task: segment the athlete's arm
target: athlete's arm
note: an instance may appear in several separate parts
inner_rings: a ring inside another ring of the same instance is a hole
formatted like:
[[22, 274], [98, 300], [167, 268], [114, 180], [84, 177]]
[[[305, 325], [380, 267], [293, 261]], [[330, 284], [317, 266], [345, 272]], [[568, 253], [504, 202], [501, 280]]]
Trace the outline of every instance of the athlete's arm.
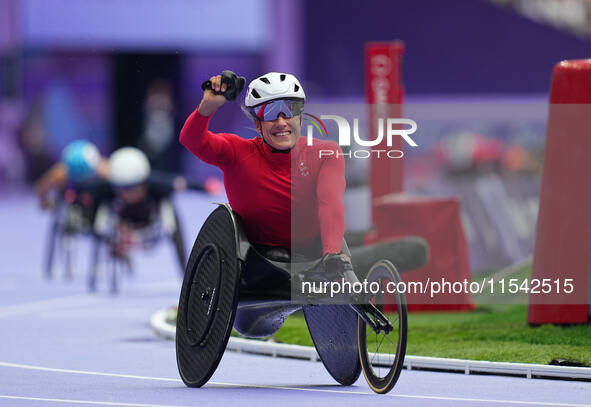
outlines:
[[62, 189], [66, 186], [68, 177], [67, 170], [63, 163], [60, 162], [55, 164], [45, 173], [41, 177], [35, 184], [34, 188], [39, 200], [41, 208], [48, 208], [52, 205], [48, 197], [50, 191]]
[[[198, 108], [188, 117], [180, 133], [180, 142], [190, 151], [195, 155], [207, 163], [221, 167], [233, 161], [235, 153], [233, 145], [236, 139], [241, 139], [235, 135], [222, 133], [216, 134], [208, 130], [209, 119], [226, 101], [225, 97], [220, 94], [215, 94], [210, 90], [206, 90]], [[212, 85], [212, 89], [219, 92], [224, 92], [226, 89], [226, 85], [221, 83], [221, 75], [210, 78]]]
[[345, 163], [340, 148], [336, 147], [341, 154], [324, 157], [318, 176], [316, 190], [318, 206], [318, 213], [323, 250], [323, 254], [336, 253], [340, 253], [345, 229], [344, 212], [344, 193], [346, 188], [345, 173]]

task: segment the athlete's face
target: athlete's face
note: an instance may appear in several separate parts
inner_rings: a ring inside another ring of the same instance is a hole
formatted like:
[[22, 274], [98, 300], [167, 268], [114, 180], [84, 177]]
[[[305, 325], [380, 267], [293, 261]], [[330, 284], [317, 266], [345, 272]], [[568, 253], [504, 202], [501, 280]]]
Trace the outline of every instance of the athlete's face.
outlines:
[[278, 150], [287, 150], [292, 148], [296, 143], [300, 135], [301, 125], [301, 115], [292, 116], [291, 118], [286, 118], [284, 114], [280, 113], [276, 120], [268, 121], [263, 121], [257, 120], [255, 123], [257, 130], [269, 145]]

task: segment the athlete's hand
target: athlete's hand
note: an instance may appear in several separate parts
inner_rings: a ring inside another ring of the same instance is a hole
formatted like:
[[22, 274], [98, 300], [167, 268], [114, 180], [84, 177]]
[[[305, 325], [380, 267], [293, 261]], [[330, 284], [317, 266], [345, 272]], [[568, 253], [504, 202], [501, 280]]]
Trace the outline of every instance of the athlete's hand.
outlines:
[[334, 275], [341, 276], [346, 272], [353, 269], [350, 257], [344, 253], [339, 253], [337, 254], [328, 254], [323, 257], [322, 262], [324, 266], [326, 272], [330, 275]]
[[[205, 90], [203, 97], [198, 109], [199, 113], [204, 116], [209, 116], [213, 113], [226, 102], [226, 99], [222, 93], [226, 91], [227, 85], [221, 81], [222, 77], [221, 75], [217, 75], [210, 78], [211, 84], [211, 90], [209, 89]], [[213, 90], [214, 90], [220, 94], [213, 93]]]

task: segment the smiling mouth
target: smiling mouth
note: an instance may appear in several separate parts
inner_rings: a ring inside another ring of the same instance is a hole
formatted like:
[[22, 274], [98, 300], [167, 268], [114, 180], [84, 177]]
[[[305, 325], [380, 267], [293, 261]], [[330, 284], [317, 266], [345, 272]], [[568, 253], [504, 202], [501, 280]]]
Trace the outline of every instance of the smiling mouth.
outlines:
[[291, 131], [284, 131], [280, 132], [274, 133], [271, 135], [274, 137], [279, 137], [279, 138], [291, 136]]

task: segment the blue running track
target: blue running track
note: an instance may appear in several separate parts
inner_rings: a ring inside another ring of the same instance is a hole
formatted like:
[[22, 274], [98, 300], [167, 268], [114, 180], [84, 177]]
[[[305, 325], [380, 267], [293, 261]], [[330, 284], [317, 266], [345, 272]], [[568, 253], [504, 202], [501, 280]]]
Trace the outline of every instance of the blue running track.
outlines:
[[[96, 294], [86, 293], [85, 279], [88, 266], [88, 248], [82, 238], [77, 246], [75, 263], [77, 267], [72, 281], [65, 281], [58, 271], [51, 282], [42, 277], [42, 257], [50, 218], [37, 208], [32, 196], [22, 193], [0, 197], [0, 406], [154, 406], [218, 406], [232, 404], [242, 407], [255, 406], [450, 406], [591, 406], [591, 387], [590, 383], [411, 371], [403, 371], [396, 387], [389, 395], [374, 395], [361, 377], [353, 387], [338, 386], [324, 369], [321, 363], [227, 352], [211, 381], [203, 389], [191, 389], [184, 386], [177, 373], [174, 343], [157, 339], [150, 330], [149, 319], [156, 310], [176, 303], [180, 285], [172, 246], [163, 243], [150, 252], [137, 252], [132, 258], [136, 274], [121, 280], [121, 294], [115, 297], [109, 294], [104, 280]], [[189, 247], [200, 225], [213, 208], [208, 197], [196, 194], [185, 194], [178, 199]]]

